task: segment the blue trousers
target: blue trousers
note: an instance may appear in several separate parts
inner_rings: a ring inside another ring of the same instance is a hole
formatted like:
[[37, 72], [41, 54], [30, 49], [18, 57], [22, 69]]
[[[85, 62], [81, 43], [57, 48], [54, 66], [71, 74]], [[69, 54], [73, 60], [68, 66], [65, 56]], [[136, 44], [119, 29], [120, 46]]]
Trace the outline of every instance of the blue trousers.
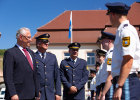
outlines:
[[[122, 95], [121, 100], [140, 100], [140, 82], [136, 74], [134, 73], [132, 74], [130, 74], [126, 80], [123, 86], [122, 91]], [[116, 85], [118, 81], [119, 76], [117, 76], [113, 78], [113, 83], [114, 91], [116, 89]]]

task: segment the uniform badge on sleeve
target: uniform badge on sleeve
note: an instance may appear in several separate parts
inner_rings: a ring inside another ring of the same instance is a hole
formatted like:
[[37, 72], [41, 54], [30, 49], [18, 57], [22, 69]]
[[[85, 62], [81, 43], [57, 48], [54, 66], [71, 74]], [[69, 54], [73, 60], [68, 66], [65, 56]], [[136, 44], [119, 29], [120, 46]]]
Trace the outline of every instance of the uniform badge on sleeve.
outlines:
[[112, 64], [112, 60], [113, 59], [109, 58], [107, 60], [107, 65], [111, 65]]
[[88, 66], [86, 66], [87, 71], [88, 70]]
[[96, 81], [94, 81], [94, 86], [96, 83]]
[[124, 47], [128, 47], [130, 44], [130, 37], [123, 37], [122, 40], [122, 46]]

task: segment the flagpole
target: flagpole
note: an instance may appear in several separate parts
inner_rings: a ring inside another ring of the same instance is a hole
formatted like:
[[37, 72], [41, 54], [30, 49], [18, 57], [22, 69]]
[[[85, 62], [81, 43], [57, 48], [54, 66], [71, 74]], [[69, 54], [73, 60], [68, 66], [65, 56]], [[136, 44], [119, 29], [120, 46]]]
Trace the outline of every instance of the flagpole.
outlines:
[[72, 21], [72, 10], [71, 12], [71, 44], [73, 41], [73, 33], [72, 35], [73, 31], [72, 33], [73, 26]]
[[68, 38], [71, 39], [71, 44], [73, 42], [73, 38], [72, 34], [73, 36], [72, 31], [72, 10], [70, 13], [70, 18], [69, 29], [69, 33]]

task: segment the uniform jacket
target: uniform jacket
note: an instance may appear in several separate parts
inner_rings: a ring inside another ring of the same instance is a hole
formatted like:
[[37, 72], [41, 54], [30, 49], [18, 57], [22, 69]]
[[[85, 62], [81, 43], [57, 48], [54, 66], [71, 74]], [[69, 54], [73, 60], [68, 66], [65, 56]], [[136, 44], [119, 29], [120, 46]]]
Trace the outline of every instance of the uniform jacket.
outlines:
[[61, 85], [60, 74], [57, 62], [56, 56], [54, 54], [48, 53], [46, 51], [46, 57], [43, 61], [41, 58], [38, 52], [36, 52], [37, 70], [37, 75], [40, 80], [40, 85], [41, 99], [44, 100], [41, 98], [45, 98], [45, 94], [47, 98], [47, 100], [55, 100], [55, 95], [61, 95]]
[[[69, 57], [68, 59], [66, 59], [61, 62], [60, 69], [61, 80], [63, 84], [64, 88], [63, 95], [65, 100], [72, 100], [74, 99], [85, 100], [85, 91], [84, 86], [86, 83], [88, 79], [88, 73], [89, 75], [87, 68], [86, 69], [87, 65], [87, 64], [85, 60], [78, 58], [77, 59], [76, 63], [74, 64]], [[73, 95], [68, 93], [71, 86], [76, 86], [76, 87], [78, 90], [78, 92], [74, 94]]]
[[[14, 48], [9, 49], [4, 53], [3, 70], [4, 81], [6, 86], [6, 92], [5, 97], [6, 99], [10, 99], [10, 97], [16, 94], [19, 96], [19, 99], [31, 99], [38, 95], [38, 84], [36, 76], [36, 71], [35, 67], [34, 68], [34, 70], [33, 71], [27, 59], [20, 49], [16, 46], [12, 47]], [[36, 64], [34, 54], [30, 49], [27, 49], [27, 50], [30, 54], [32, 58], [33, 64], [34, 65], [32, 66], [36, 66]]]

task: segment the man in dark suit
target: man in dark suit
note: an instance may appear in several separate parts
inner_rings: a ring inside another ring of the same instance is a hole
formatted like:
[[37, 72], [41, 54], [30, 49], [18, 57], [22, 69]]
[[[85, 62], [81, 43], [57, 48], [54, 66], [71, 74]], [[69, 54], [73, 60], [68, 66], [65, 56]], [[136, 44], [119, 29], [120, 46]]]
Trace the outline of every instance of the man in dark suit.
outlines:
[[60, 74], [57, 62], [56, 56], [53, 54], [45, 51], [48, 49], [49, 40], [47, 39], [51, 36], [47, 33], [42, 35], [41, 35], [37, 37], [36, 38], [36, 46], [38, 50], [36, 53], [37, 69], [38, 69], [37, 72], [38, 72], [37, 75], [40, 80], [40, 100], [60, 100], [61, 98], [61, 85]]
[[78, 58], [78, 51], [80, 47], [80, 43], [75, 42], [70, 44], [69, 43], [68, 49], [69, 47], [70, 58], [62, 60], [61, 64], [60, 65], [60, 74], [62, 83], [64, 87], [63, 95], [63, 99], [66, 100], [85, 100], [85, 91], [84, 86], [86, 83], [88, 79], [88, 73], [89, 75], [87, 68], [87, 64], [85, 60]]
[[33, 99], [39, 95], [38, 88], [37, 80], [36, 75], [36, 67], [35, 69], [36, 64], [34, 55], [33, 51], [31, 51], [28, 47], [30, 46], [31, 38], [31, 34], [29, 29], [27, 28], [22, 28], [18, 30], [16, 36], [17, 40], [17, 44], [12, 48], [7, 50], [4, 54], [3, 69], [4, 83], [5, 81], [6, 89], [5, 97], [7, 100], [11, 100], [28, 99]]

